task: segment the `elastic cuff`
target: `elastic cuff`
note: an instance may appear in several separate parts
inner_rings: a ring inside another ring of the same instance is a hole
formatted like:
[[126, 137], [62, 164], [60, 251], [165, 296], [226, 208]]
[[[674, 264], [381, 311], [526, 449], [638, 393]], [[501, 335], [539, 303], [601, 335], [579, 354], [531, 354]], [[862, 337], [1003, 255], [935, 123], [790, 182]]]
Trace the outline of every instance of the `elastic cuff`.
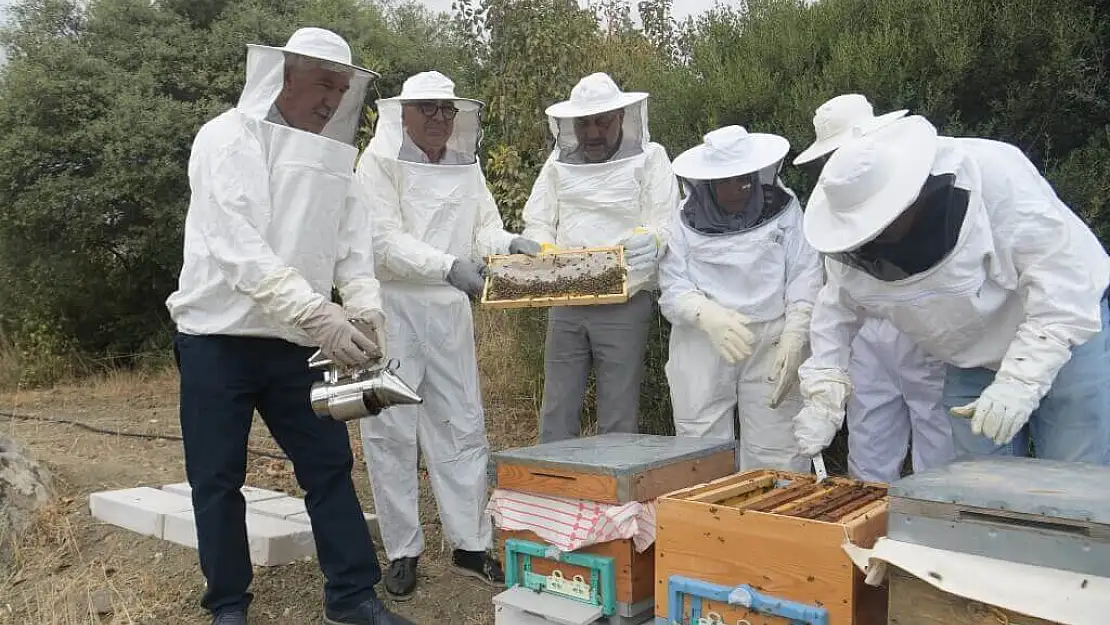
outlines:
[[266, 313], [280, 322], [291, 325], [298, 326], [306, 316], [331, 299], [316, 292], [310, 283], [294, 269], [285, 267], [264, 277], [252, 295]]
[[363, 278], [357, 280], [353, 280], [339, 289], [344, 308], [358, 316], [369, 310], [381, 310], [383, 306], [381, 298], [379, 281], [374, 278]]

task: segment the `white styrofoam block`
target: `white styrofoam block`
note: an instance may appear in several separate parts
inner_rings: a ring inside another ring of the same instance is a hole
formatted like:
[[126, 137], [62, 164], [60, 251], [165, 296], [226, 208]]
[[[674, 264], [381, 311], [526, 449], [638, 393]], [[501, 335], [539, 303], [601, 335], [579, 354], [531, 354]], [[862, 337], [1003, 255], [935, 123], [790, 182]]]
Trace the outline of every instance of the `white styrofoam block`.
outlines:
[[303, 499], [286, 496], [281, 497], [248, 503], [249, 510], [262, 515], [285, 519], [298, 514], [306, 514], [306, 508]]
[[146, 486], [128, 489], [92, 493], [89, 497], [90, 511], [93, 517], [101, 521], [145, 535], [161, 538], [163, 536], [164, 518], [166, 514], [191, 510], [191, 499]]
[[[315, 555], [315, 545], [310, 528], [300, 524], [268, 516], [247, 512], [246, 520], [249, 548], [252, 563], [258, 566], [277, 566], [286, 564]], [[192, 511], [188, 511], [166, 515], [164, 537], [167, 541], [193, 548], [197, 548], [197, 539], [195, 521]]]
[[[245, 501], [249, 503], [286, 497], [285, 493], [248, 486], [243, 486], [241, 490], [243, 494]], [[187, 482], [164, 485], [162, 490], [187, 497], [191, 497], [191, 487]]]
[[[374, 514], [368, 513], [364, 513], [368, 528], [373, 537], [380, 542], [381, 538], [378, 517]], [[304, 512], [289, 516], [286, 520], [303, 524], [309, 526], [311, 522], [307, 512]]]
[[493, 597], [495, 608], [495, 625], [586, 625], [597, 622], [603, 615], [601, 608], [545, 592], [536, 592], [519, 585], [508, 589]]

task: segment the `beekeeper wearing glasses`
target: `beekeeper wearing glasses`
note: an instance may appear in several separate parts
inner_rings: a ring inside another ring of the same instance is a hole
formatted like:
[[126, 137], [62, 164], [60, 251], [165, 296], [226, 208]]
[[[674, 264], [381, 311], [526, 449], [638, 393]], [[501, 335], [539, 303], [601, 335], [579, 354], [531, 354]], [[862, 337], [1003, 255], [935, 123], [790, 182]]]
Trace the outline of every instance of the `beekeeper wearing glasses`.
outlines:
[[488, 552], [492, 544], [491, 521], [486, 514], [488, 445], [477, 370], [471, 300], [480, 296], [483, 284], [482, 257], [492, 254], [539, 253], [539, 244], [506, 232], [477, 158], [482, 102], [456, 96], [453, 81], [438, 71], [418, 73], [405, 81], [400, 96], [379, 100], [376, 131], [357, 168], [357, 181], [370, 197], [374, 220], [374, 251], [387, 319], [388, 357], [399, 361], [400, 372], [425, 400], [422, 405], [396, 406], [361, 422], [362, 438], [384, 546], [390, 563], [385, 576], [385, 591], [396, 600], [409, 600], [415, 588], [417, 563], [425, 547], [418, 507], [418, 447], [423, 452], [446, 538], [453, 547], [452, 570], [497, 586], [504, 581], [502, 568]]
[[[851, 358], [848, 371], [853, 390], [847, 404], [848, 446], [848, 472], [851, 477], [864, 481], [890, 483], [899, 479], [912, 437], [912, 467], [915, 472], [945, 465], [954, 458], [951, 424], [942, 400], [945, 371], [944, 363], [928, 354], [908, 336], [896, 329], [888, 318], [865, 316], [851, 346]], [[813, 121], [816, 139], [792, 162], [818, 175], [834, 151], [854, 136], [869, 134], [903, 118], [908, 111], [901, 110], [875, 116], [872, 105], [862, 94], [847, 94], [832, 98], [816, 109]]]
[[957, 455], [1027, 454], [1031, 438], [1038, 458], [1106, 464], [1110, 437], [1110, 336], [1106, 292], [1110, 279], [1110, 259], [1091, 230], [1064, 204], [1026, 156], [1012, 145], [990, 140], [939, 136], [934, 126], [922, 116], [908, 116], [880, 130], [848, 141], [828, 159], [803, 220], [806, 238], [825, 255], [828, 280], [818, 299], [812, 326], [813, 355], [799, 372], [805, 406], [795, 419], [797, 441], [804, 455], [816, 454], [829, 444], [844, 418], [845, 405], [852, 388], [848, 375], [851, 339], [865, 314], [883, 317], [947, 365], [943, 402], [950, 412]]
[[628, 270], [629, 302], [622, 304], [550, 308], [545, 349], [545, 378], [540, 420], [540, 440], [544, 443], [578, 437], [589, 372], [595, 370], [597, 398], [598, 433], [638, 431], [639, 398], [653, 308], [652, 291], [657, 290], [657, 266], [664, 249], [670, 217], [679, 200], [679, 191], [665, 147], [651, 141], [648, 128], [647, 93], [621, 91], [608, 74], [595, 73], [581, 79], [572, 91], [569, 100], [552, 105], [546, 111], [555, 145], [538, 177], [523, 211], [524, 236], [556, 249], [623, 245]]
[[[661, 291], [660, 308], [672, 325], [666, 373], [672, 400], [677, 436], [740, 440], [739, 469], [770, 468], [791, 471], [808, 471], [809, 458], [799, 454], [794, 441], [792, 419], [802, 406], [797, 387], [797, 368], [808, 354], [808, 330], [813, 304], [824, 279], [818, 254], [806, 242], [801, 231], [802, 211], [798, 199], [778, 176], [790, 142], [774, 134], [750, 133], [740, 126], [727, 126], [706, 134], [703, 143], [677, 156], [672, 167], [684, 186], [685, 198], [675, 215], [659, 270]], [[738, 416], [739, 432], [734, 428], [734, 416]]]
[[[253, 595], [248, 591], [254, 577], [243, 492], [249, 436], [256, 410], [293, 465], [311, 521], [318, 561], [325, 578], [323, 622], [332, 625], [402, 625], [410, 622], [389, 612], [373, 590], [382, 575], [351, 476], [353, 457], [345, 424], [317, 418], [309, 404], [310, 389], [322, 376], [307, 365], [317, 346], [326, 357], [344, 365], [367, 366], [380, 359], [385, 348], [380, 288], [374, 272], [370, 216], [366, 199], [352, 181], [357, 150], [354, 144], [366, 90], [377, 74], [352, 64], [350, 45], [336, 33], [315, 27], [296, 30], [284, 47], [248, 45], [245, 84], [237, 104], [205, 124], [194, 140], [188, 170], [191, 194], [184, 230], [184, 260], [178, 288], [165, 303], [178, 328], [173, 348], [180, 374], [180, 422], [194, 514], [200, 565], [207, 583], [201, 601], [216, 625], [246, 625]], [[333, 285], [343, 298], [342, 306], [331, 301]]]

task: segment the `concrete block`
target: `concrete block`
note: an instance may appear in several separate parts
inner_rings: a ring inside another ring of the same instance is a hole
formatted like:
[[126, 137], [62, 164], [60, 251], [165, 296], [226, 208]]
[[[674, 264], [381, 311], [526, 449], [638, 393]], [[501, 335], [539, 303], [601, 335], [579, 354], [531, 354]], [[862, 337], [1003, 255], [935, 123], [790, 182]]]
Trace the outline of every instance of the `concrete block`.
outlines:
[[[241, 490], [247, 503], [262, 501], [286, 497], [285, 493], [248, 486], [244, 486]], [[186, 497], [191, 497], [191, 486], [186, 482], [162, 486], [162, 490]]]
[[[249, 548], [252, 564], [259, 566], [279, 566], [315, 555], [315, 547], [310, 527], [301, 524], [248, 511], [246, 520]], [[195, 521], [192, 510], [166, 515], [164, 537], [167, 541], [193, 548], [197, 548], [197, 539]]]
[[164, 515], [191, 510], [191, 501], [188, 497], [148, 487], [136, 488], [92, 493], [89, 498], [90, 511], [93, 517], [101, 521], [145, 535], [162, 538], [164, 533]]
[[292, 516], [299, 514], [306, 514], [306, 508], [303, 499], [286, 496], [282, 497], [251, 502], [247, 505], [249, 510], [256, 513], [277, 518], [287, 519]]
[[[373, 539], [379, 544], [381, 543], [381, 537], [378, 518], [375, 514], [368, 513], [364, 513], [368, 528]], [[289, 521], [300, 523], [306, 526], [310, 526], [310, 520], [306, 511], [287, 517]]]

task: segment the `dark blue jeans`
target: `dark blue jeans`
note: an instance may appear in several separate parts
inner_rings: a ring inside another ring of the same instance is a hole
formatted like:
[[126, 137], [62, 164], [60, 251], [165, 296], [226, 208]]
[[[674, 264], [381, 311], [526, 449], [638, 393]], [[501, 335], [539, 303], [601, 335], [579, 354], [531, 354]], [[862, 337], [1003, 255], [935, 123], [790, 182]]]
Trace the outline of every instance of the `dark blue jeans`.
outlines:
[[353, 461], [346, 424], [317, 419], [309, 404], [309, 388], [322, 374], [306, 367], [313, 350], [275, 339], [177, 334], [173, 346], [181, 380], [180, 413], [187, 478], [191, 486], [196, 522], [200, 565], [208, 584], [202, 603], [209, 611], [250, 603], [253, 596], [248, 590], [253, 577], [245, 523], [246, 505], [240, 489], [245, 481], [248, 438], [255, 408], [292, 464], [299, 484], [306, 492], [305, 500], [312, 527], [320, 566], [326, 579], [325, 602], [335, 610], [347, 610], [374, 596], [374, 589], [382, 573], [351, 478]]

